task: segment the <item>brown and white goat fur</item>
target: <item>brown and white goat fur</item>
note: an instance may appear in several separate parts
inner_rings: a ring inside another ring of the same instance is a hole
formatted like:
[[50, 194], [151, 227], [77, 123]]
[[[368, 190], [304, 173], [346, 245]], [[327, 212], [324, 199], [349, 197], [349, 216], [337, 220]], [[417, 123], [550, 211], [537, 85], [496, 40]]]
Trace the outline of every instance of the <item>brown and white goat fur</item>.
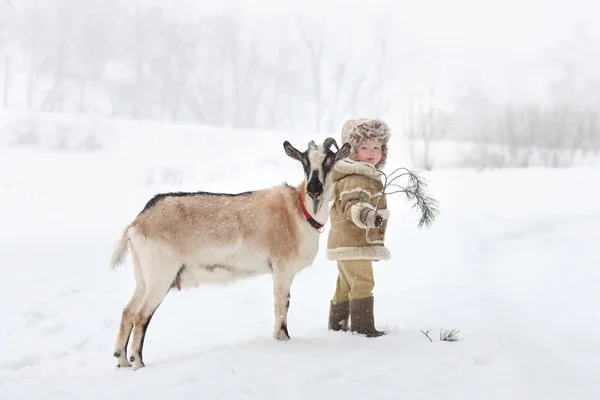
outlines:
[[[336, 162], [348, 156], [351, 144], [346, 144], [336, 152], [329, 149], [335, 140], [328, 137], [320, 147], [311, 141], [306, 152], [300, 152], [285, 140], [284, 148], [287, 155], [302, 163], [305, 174], [303, 182], [295, 187], [285, 185], [237, 194], [201, 193], [168, 193], [155, 195], [125, 229], [114, 253], [111, 264], [113, 268], [123, 263], [128, 249], [131, 253], [136, 284], [132, 297], [123, 310], [114, 355], [118, 360], [118, 366], [139, 368], [144, 366], [142, 354], [145, 334], [152, 316], [170, 290], [197, 286], [203, 284], [226, 283], [265, 274], [272, 274], [275, 313], [274, 336], [277, 340], [289, 340], [287, 325], [290, 288], [295, 274], [312, 263], [317, 253], [320, 231], [310, 224], [302, 210], [299, 196], [312, 218], [323, 225], [329, 218], [329, 189], [331, 185], [330, 172]], [[132, 331], [131, 358], [127, 360], [127, 347]]]

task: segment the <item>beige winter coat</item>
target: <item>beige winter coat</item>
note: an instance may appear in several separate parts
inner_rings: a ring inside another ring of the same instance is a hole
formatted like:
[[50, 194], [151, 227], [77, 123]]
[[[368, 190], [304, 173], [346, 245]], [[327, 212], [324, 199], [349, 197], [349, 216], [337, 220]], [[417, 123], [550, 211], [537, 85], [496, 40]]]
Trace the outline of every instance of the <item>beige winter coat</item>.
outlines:
[[[378, 260], [388, 260], [390, 256], [389, 250], [384, 246], [385, 232], [389, 215], [387, 204], [380, 173], [371, 164], [354, 161], [348, 158], [337, 162], [332, 172], [333, 184], [331, 191], [332, 201], [330, 219], [331, 224], [326, 255], [329, 260], [357, 260], [361, 259]], [[372, 209], [376, 207], [384, 219], [381, 226], [377, 228], [369, 228], [360, 221], [360, 214], [365, 206]]]

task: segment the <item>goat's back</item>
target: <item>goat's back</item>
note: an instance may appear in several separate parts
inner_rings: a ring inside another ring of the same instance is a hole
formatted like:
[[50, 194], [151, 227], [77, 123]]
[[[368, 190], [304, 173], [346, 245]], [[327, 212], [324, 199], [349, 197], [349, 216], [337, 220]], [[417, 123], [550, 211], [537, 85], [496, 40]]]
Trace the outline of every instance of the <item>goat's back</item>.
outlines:
[[238, 246], [243, 243], [244, 247], [253, 251], [267, 253], [269, 258], [275, 261], [283, 261], [297, 256], [300, 236], [297, 216], [301, 213], [297, 200], [296, 193], [292, 188], [281, 186], [236, 195], [199, 192], [195, 193], [175, 193], [161, 195], [152, 199], [130, 225], [138, 234], [168, 247], [185, 257], [204, 248]]

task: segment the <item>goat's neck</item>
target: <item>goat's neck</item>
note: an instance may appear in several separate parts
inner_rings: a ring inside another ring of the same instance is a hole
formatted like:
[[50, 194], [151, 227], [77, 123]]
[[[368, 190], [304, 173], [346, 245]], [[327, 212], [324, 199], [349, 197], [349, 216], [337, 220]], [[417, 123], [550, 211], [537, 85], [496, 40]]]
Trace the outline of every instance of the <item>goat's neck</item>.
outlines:
[[326, 223], [330, 215], [329, 204], [330, 199], [329, 194], [329, 189], [326, 187], [320, 200], [319, 209], [315, 213], [315, 203], [311, 197], [307, 195], [306, 190], [306, 182], [303, 182], [296, 188], [302, 199], [305, 205], [306, 209], [313, 218], [318, 222], [322, 224]]

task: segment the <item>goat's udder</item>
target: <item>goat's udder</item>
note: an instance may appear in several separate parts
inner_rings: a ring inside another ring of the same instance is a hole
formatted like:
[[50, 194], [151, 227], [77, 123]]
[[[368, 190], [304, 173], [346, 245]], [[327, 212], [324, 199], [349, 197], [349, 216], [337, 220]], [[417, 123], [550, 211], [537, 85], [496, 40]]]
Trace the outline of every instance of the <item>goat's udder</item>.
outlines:
[[171, 288], [177, 288], [180, 292], [181, 290], [181, 278], [179, 273], [173, 282], [171, 286]]

